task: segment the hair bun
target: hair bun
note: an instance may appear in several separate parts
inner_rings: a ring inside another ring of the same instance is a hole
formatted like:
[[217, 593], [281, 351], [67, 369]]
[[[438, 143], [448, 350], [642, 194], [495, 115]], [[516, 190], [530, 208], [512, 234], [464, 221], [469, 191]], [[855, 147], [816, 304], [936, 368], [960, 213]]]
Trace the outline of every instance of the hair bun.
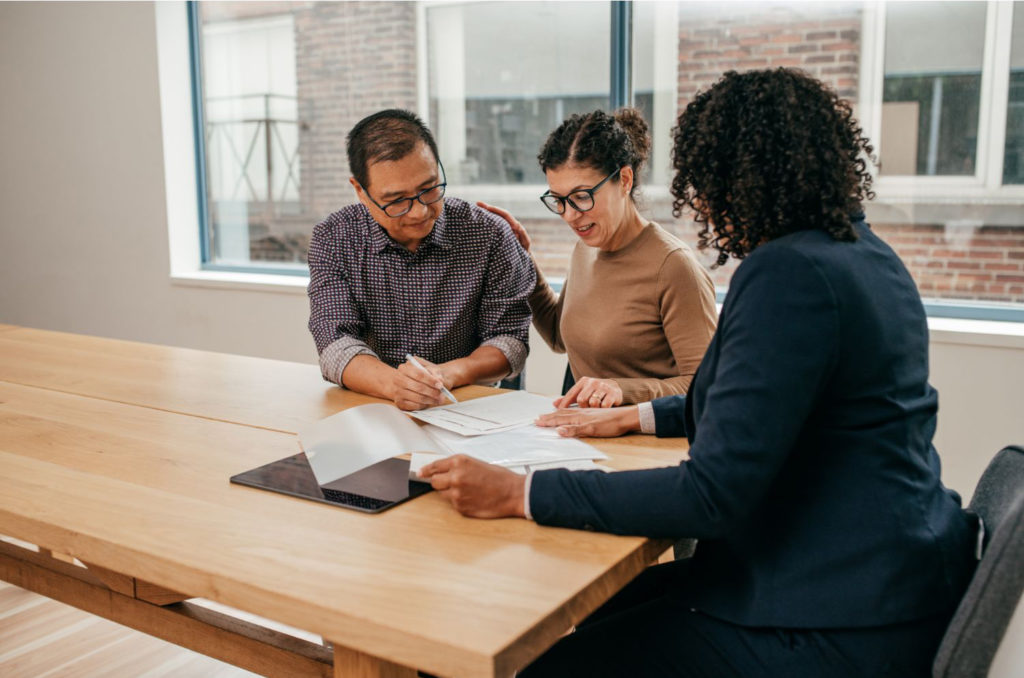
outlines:
[[649, 125], [638, 109], [631, 107], [626, 107], [617, 110], [613, 115], [614, 120], [625, 130], [633, 145], [637, 155], [635, 164], [637, 168], [646, 162], [649, 156], [652, 142], [649, 132]]

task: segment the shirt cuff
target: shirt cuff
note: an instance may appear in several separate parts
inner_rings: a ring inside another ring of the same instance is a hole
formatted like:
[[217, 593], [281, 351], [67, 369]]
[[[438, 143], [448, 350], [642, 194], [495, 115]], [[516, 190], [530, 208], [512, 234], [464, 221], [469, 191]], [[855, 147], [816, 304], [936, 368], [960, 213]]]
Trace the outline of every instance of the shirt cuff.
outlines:
[[524, 367], [528, 352], [526, 345], [521, 341], [513, 337], [505, 335], [489, 338], [480, 345], [485, 346], [492, 346], [498, 349], [505, 355], [510, 367], [510, 374], [505, 378], [510, 378], [515, 376], [521, 372]]
[[321, 352], [319, 361], [322, 374], [324, 379], [343, 387], [342, 375], [349, 362], [356, 356], [364, 354], [380, 359], [369, 347], [366, 343], [354, 337], [348, 336], [343, 336], [330, 344]]
[[526, 477], [524, 487], [524, 504], [523, 506], [525, 518], [532, 521], [533, 519], [530, 509], [530, 492], [534, 471], [529, 471]]
[[649, 401], [637, 404], [641, 432], [645, 434], [656, 434], [656, 422], [652, 403]]

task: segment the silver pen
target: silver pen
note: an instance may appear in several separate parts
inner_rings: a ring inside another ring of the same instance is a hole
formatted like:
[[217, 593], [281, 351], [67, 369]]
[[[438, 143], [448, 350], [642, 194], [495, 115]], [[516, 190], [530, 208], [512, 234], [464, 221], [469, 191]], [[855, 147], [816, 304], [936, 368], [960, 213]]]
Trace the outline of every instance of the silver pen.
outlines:
[[[418, 361], [412, 355], [407, 353], [405, 357], [408, 362], [412, 364], [423, 372], [431, 376], [434, 376], [427, 368]], [[453, 403], [457, 403], [458, 401], [450, 391], [442, 384], [440, 389], [445, 396]]]

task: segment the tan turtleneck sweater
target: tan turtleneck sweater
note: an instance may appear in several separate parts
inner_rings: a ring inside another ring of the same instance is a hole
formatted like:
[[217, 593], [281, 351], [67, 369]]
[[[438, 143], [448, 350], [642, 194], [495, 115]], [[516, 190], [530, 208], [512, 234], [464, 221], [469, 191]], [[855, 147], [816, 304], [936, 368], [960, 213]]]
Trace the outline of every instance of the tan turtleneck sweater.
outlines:
[[614, 379], [622, 389], [625, 403], [643, 402], [666, 395], [685, 393], [715, 330], [717, 317], [714, 285], [690, 247], [652, 222], [632, 241], [620, 250], [608, 253], [577, 242], [571, 258], [569, 271], [560, 296], [555, 294], [538, 269], [538, 282], [529, 300], [536, 329], [554, 351], [567, 353], [571, 370], [576, 380], [585, 376]]

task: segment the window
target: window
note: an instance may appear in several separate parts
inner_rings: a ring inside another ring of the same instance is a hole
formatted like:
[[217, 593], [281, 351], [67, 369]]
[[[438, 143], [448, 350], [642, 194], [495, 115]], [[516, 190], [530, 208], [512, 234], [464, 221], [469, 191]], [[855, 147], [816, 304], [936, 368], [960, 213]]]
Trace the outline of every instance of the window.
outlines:
[[[195, 5], [200, 48], [208, 267], [270, 268], [302, 274], [311, 226], [352, 200], [343, 138], [357, 120], [383, 107], [416, 110], [434, 130], [449, 177], [449, 195], [507, 206], [530, 229], [539, 263], [548, 277], [562, 277], [576, 236], [538, 202], [545, 185], [535, 158], [547, 134], [569, 114], [611, 106], [613, 80], [626, 71], [609, 68], [616, 41], [630, 25], [632, 100], [652, 124], [652, 160], [642, 180], [642, 210], [692, 244], [696, 230], [691, 222], [671, 216], [671, 129], [678, 113], [699, 89], [709, 86], [725, 71], [783, 66], [803, 68], [853, 102], [880, 161], [869, 221], [904, 259], [933, 312], [1024, 319], [1024, 2], [771, 2], [757, 3], [631, 2], [627, 23], [616, 22], [610, 2], [202, 2]], [[724, 289], [736, 264], [712, 271], [717, 284]]]
[[1024, 2], [1015, 2], [1013, 8], [1010, 61], [1003, 174], [1003, 183], [1008, 185], [1015, 184], [1024, 184]]
[[982, 3], [947, 2], [897, 2], [886, 5], [883, 97], [880, 142], [886, 146], [880, 173], [896, 175], [975, 175], [976, 168], [982, 72], [985, 38], [986, 5]]
[[540, 185], [545, 182], [535, 157], [550, 131], [571, 114], [609, 106], [609, 50], [610, 14], [608, 2], [548, 2], [525, 5], [507, 2], [425, 6], [428, 59], [429, 114], [452, 185], [479, 184], [517, 184]]

